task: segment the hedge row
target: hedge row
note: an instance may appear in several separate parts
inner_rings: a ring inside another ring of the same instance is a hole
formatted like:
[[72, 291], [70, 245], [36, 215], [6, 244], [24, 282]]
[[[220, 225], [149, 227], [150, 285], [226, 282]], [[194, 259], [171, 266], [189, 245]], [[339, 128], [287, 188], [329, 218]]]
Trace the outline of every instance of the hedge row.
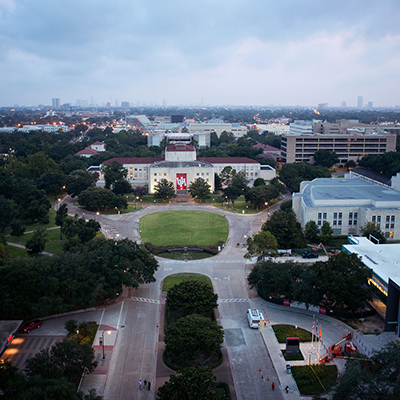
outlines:
[[152, 254], [156, 255], [167, 252], [171, 249], [182, 249], [187, 246], [189, 252], [192, 249], [200, 249], [204, 252], [215, 255], [218, 254], [218, 247], [223, 247], [221, 246], [225, 243], [223, 241], [219, 241], [214, 245], [208, 246], [194, 245], [190, 245], [184, 246], [180, 245], [164, 246], [158, 246], [154, 245], [150, 242], [147, 242], [144, 244], [147, 250], [151, 252]]

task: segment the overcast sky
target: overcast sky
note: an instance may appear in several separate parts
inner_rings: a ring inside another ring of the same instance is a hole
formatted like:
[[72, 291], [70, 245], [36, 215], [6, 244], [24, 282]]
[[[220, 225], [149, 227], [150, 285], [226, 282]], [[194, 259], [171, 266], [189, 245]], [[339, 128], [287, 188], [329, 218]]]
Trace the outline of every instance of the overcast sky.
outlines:
[[156, 0], [0, 0], [0, 106], [51, 104], [51, 99], [57, 97], [64, 103], [75, 104], [77, 99], [101, 103], [128, 101], [132, 104], [166, 103], [172, 105], [187, 104], [222, 105], [316, 105], [323, 102], [338, 107], [344, 100], [350, 108], [356, 106], [358, 95], [364, 96], [364, 104], [372, 100], [375, 106], [400, 106], [400, 0], [378, 0]]

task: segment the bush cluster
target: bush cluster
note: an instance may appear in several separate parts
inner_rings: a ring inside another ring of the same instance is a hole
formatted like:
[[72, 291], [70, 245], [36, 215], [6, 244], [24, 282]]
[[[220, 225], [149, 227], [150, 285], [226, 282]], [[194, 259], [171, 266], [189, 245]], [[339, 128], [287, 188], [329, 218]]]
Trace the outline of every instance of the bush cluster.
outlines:
[[171, 249], [182, 249], [185, 247], [187, 247], [189, 251], [193, 249], [200, 249], [204, 252], [214, 255], [218, 254], [218, 249], [219, 245], [222, 249], [223, 241], [219, 241], [214, 245], [209, 246], [195, 245], [190, 245], [184, 246], [180, 245], [164, 246], [160, 246], [154, 245], [150, 242], [147, 242], [144, 244], [147, 250], [153, 254], [156, 255], [167, 252]]

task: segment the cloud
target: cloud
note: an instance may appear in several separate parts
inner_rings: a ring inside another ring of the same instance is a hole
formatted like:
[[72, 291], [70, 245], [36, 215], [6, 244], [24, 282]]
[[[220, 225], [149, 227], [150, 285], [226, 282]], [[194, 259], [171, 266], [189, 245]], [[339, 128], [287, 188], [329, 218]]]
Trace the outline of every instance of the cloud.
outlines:
[[370, 1], [340, 0], [333, 2], [302, 0], [278, 2], [271, 0], [192, 1], [174, 0], [163, 2], [156, 0], [121, 0], [115, 3], [98, 0], [56, 2], [52, 0], [21, 1], [0, 0], [0, 86], [5, 89], [0, 96], [0, 105], [36, 103], [49, 103], [52, 97], [60, 97], [62, 102], [74, 102], [76, 98], [89, 98], [94, 92], [99, 103], [113, 98], [148, 101], [197, 102], [203, 96], [209, 103], [254, 104], [264, 103], [305, 104], [324, 102], [337, 105], [344, 99], [350, 104], [358, 95], [370, 91], [371, 101], [378, 98], [381, 105], [399, 104], [400, 100], [394, 90], [387, 92], [385, 88], [397, 87], [400, 25], [396, 20], [400, 12], [400, 2], [392, 0]]

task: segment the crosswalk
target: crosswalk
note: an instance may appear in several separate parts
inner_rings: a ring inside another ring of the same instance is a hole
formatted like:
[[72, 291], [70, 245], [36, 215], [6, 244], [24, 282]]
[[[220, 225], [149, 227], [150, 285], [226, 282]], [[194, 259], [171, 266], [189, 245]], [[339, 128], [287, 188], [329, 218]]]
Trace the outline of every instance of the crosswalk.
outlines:
[[135, 297], [131, 297], [131, 300], [140, 302], [144, 302], [156, 304], [160, 304], [160, 300], [156, 299], [147, 298]]
[[247, 298], [232, 298], [230, 299], [218, 299], [217, 303], [219, 304], [222, 303], [242, 303], [247, 302], [250, 300]]
[[[247, 298], [231, 298], [229, 299], [218, 299], [217, 303], [219, 304], [222, 303], [243, 303], [249, 301], [249, 299]], [[143, 302], [155, 304], [159, 304], [161, 303], [160, 300], [156, 299], [147, 298], [137, 297], [131, 297], [131, 300], [141, 302]]]
[[238, 264], [240, 263], [245, 264], [247, 260], [225, 260], [227, 259], [221, 260], [215, 260], [208, 258], [204, 258], [206, 259], [190, 260], [187, 261], [181, 260], [165, 259], [163, 260], [164, 264], [176, 263], [181, 262], [200, 263], [205, 263], [210, 264], [210, 262], [216, 263], [216, 264], [220, 263], [225, 264]]

